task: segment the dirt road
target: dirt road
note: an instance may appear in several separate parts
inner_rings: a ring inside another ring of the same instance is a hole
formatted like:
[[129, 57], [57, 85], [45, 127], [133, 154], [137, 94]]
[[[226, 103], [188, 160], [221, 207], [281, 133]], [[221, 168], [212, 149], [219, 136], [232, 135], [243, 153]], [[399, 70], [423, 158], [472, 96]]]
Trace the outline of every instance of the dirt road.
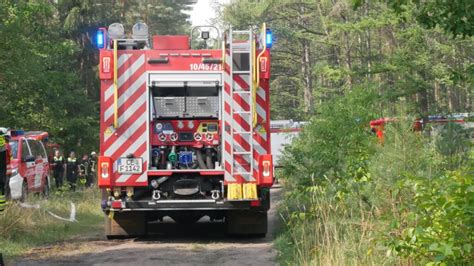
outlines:
[[275, 227], [279, 220], [276, 210], [277, 205], [281, 196], [280, 188], [273, 188], [272, 193], [272, 207], [269, 213], [269, 232], [265, 239], [229, 238], [225, 232], [225, 225], [221, 223], [212, 223], [204, 219], [193, 225], [180, 225], [170, 222], [162, 224], [158, 227], [151, 230], [151, 236], [144, 238], [121, 240], [105, 241], [100, 234], [77, 239], [74, 243], [64, 243], [35, 249], [29, 257], [10, 263], [14, 265], [128, 265], [269, 265], [276, 265], [276, 252], [272, 245]]

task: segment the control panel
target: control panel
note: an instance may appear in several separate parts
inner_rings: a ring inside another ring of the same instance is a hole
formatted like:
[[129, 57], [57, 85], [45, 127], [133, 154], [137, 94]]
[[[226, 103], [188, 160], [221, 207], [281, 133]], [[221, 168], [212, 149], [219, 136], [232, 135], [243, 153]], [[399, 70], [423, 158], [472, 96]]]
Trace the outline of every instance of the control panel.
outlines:
[[152, 146], [168, 146], [172, 145], [183, 146], [191, 146], [195, 147], [202, 146], [216, 146], [220, 145], [219, 126], [219, 122], [216, 120], [160, 120], [152, 122], [153, 132], [151, 138]]

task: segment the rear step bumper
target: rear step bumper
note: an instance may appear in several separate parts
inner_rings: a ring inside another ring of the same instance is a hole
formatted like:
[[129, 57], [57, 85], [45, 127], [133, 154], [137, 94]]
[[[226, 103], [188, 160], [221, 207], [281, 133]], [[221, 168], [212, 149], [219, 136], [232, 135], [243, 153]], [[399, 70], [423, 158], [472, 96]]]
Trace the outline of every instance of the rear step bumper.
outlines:
[[245, 210], [259, 208], [260, 206], [260, 201], [226, 201], [204, 200], [166, 200], [150, 201], [144, 200], [142, 201], [118, 201], [110, 202], [104, 210], [107, 211], [157, 211], [180, 210]]

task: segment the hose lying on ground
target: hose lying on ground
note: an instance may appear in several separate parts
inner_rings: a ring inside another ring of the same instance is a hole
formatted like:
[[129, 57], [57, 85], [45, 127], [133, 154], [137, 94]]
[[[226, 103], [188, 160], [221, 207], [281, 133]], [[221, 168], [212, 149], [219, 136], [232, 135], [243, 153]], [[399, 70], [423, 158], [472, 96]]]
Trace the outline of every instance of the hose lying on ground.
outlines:
[[[70, 216], [69, 218], [64, 218], [57, 215], [48, 210], [45, 210], [46, 212], [55, 218], [61, 220], [69, 222], [77, 222], [76, 218], [76, 207], [74, 203], [72, 202], [70, 202], [71, 209]], [[20, 203], [20, 206], [24, 208], [30, 208], [37, 209], [41, 209], [40, 205], [38, 204]]]

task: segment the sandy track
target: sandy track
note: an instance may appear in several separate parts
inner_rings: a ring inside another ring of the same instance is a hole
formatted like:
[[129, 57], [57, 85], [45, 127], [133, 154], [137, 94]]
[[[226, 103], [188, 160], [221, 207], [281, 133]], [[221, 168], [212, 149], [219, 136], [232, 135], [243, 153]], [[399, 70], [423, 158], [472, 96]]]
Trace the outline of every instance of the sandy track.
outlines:
[[56, 245], [38, 248], [32, 251], [29, 256], [8, 264], [15, 265], [155, 265], [274, 265], [277, 253], [272, 245], [276, 226], [279, 220], [276, 210], [277, 205], [281, 196], [281, 190], [275, 187], [272, 191], [272, 207], [269, 213], [269, 233], [266, 238], [256, 238], [252, 239], [244, 238], [229, 238], [225, 232], [225, 225], [221, 223], [212, 223], [207, 220], [203, 220], [193, 225], [180, 225], [170, 222], [162, 224], [156, 228], [152, 226], [151, 235], [146, 238], [106, 241], [99, 235], [77, 239], [72, 243], [63, 243]]

